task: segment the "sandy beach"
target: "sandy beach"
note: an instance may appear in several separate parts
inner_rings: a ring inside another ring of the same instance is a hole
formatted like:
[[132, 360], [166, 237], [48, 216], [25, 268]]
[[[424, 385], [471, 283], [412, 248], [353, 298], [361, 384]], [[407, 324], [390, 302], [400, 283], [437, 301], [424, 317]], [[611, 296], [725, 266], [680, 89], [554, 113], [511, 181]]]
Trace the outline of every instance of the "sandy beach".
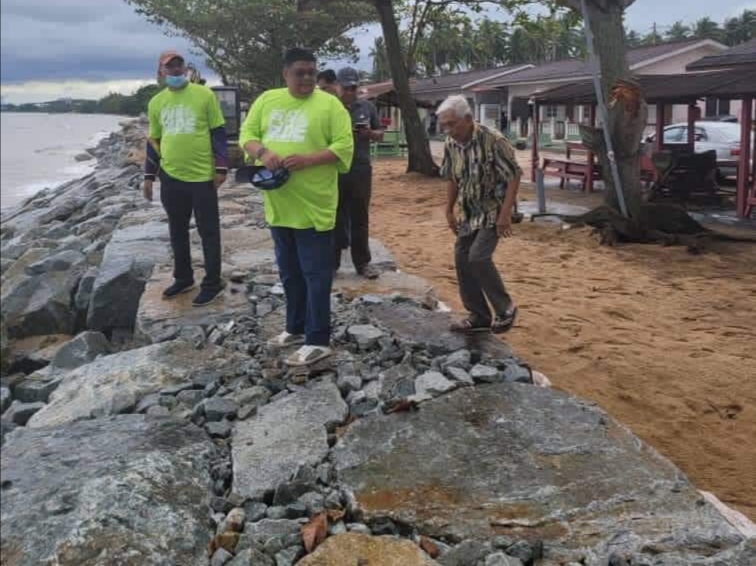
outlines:
[[[562, 231], [558, 225], [526, 222], [515, 226], [515, 236], [498, 247], [496, 261], [521, 311], [517, 325], [506, 338], [519, 356], [552, 379], [554, 386], [594, 401], [680, 467], [700, 489], [711, 491], [726, 503], [756, 520], [756, 452], [753, 448], [756, 435], [756, 245], [748, 243], [720, 243], [700, 255], [691, 255], [682, 247], [624, 245], [612, 248], [600, 246], [589, 229]], [[455, 310], [461, 309], [453, 263], [453, 236], [444, 224], [444, 181], [404, 173], [404, 162], [387, 160], [375, 164], [370, 229], [393, 252], [402, 269], [431, 281], [442, 300]], [[566, 203], [590, 206], [600, 201], [601, 195], [551, 190], [547, 196]], [[536, 200], [532, 190], [524, 187], [521, 200]]]

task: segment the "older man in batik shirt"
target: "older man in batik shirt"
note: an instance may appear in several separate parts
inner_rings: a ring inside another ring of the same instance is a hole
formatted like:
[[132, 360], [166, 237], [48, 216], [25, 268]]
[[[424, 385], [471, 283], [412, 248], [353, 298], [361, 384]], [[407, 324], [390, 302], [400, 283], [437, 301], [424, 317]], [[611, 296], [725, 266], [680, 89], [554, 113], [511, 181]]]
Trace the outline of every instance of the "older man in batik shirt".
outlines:
[[443, 102], [437, 112], [440, 126], [447, 134], [442, 172], [448, 181], [446, 218], [450, 228], [456, 234], [455, 261], [461, 299], [469, 315], [465, 320], [452, 324], [452, 330], [465, 333], [484, 332], [504, 333], [511, 329], [517, 316], [517, 310], [492, 259], [499, 239], [512, 236], [512, 211], [520, 184], [521, 170], [517, 164], [512, 146], [501, 133], [475, 122], [468, 101], [463, 96], [452, 96]]

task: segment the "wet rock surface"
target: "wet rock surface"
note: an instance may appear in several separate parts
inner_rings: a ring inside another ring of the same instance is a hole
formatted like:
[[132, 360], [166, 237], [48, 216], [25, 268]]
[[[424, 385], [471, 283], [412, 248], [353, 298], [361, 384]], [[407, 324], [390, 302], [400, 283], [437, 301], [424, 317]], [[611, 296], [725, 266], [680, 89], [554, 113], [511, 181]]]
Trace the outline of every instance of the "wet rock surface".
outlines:
[[23, 566], [53, 562], [62, 564], [199, 564], [205, 561], [209, 538], [205, 523], [209, 478], [207, 463], [214, 448], [202, 431], [189, 423], [131, 415], [126, 415], [64, 425], [54, 429], [21, 429], [11, 434], [2, 450], [2, 563]]

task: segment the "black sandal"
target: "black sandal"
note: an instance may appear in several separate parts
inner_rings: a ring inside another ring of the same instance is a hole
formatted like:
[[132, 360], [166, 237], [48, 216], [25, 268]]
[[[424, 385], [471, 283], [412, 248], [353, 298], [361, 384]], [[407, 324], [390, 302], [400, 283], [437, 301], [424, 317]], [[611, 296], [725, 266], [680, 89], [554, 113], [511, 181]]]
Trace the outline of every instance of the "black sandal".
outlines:
[[469, 319], [466, 319], [460, 322], [455, 322], [450, 325], [450, 330], [453, 332], [465, 334], [469, 334], [485, 332], [491, 332], [491, 327], [489, 326], [475, 325], [473, 321]]
[[491, 327], [491, 331], [496, 334], [500, 334], [508, 332], [514, 326], [518, 312], [517, 306], [511, 312], [507, 312], [505, 315], [496, 317]]

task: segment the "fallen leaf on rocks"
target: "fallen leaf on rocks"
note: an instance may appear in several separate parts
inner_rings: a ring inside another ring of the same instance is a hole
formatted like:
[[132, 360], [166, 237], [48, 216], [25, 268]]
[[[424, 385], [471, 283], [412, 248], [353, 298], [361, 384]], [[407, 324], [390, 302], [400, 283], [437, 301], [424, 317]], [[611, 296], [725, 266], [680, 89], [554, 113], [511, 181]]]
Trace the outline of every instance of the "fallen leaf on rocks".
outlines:
[[212, 557], [219, 547], [233, 554], [235, 548], [238, 543], [240, 536], [238, 532], [227, 532], [216, 536], [210, 541], [208, 549], [209, 557]]
[[327, 535], [328, 528], [327, 515], [326, 511], [315, 516], [306, 524], [302, 527], [301, 532], [304, 546], [307, 553], [311, 553], [318, 545], [324, 541]]
[[435, 559], [441, 554], [440, 550], [437, 545], [426, 536], [421, 536], [419, 545], [431, 558]]
[[336, 427], [335, 434], [337, 438], [341, 438], [345, 434], [349, 427], [357, 418], [354, 414], [350, 413], [346, 421], [342, 426]]
[[343, 510], [331, 509], [327, 511], [328, 520], [334, 523], [340, 521], [344, 517], [345, 513]]
[[399, 412], [403, 412], [414, 411], [418, 410], [418, 405], [416, 401], [412, 400], [404, 399], [389, 407], [385, 412], [385, 414], [390, 414]]

